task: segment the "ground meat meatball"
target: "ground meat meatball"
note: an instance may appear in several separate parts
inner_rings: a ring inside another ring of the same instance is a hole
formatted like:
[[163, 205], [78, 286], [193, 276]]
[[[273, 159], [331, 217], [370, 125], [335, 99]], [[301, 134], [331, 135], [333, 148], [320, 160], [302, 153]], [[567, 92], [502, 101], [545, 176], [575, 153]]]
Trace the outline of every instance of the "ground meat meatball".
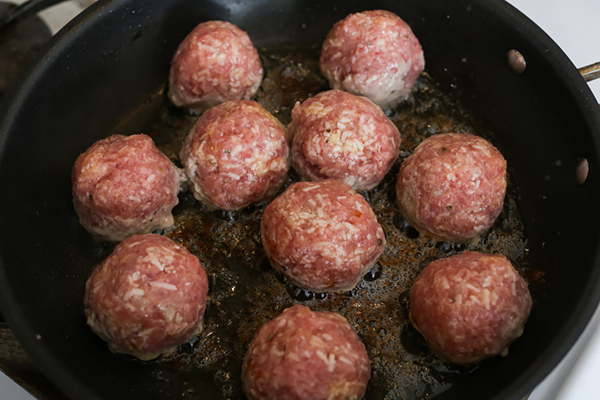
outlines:
[[468, 134], [437, 134], [423, 141], [403, 163], [400, 170], [396, 188], [397, 200], [401, 211], [410, 223], [422, 234], [444, 240], [459, 241], [476, 237], [491, 227], [501, 211], [506, 191], [507, 164], [501, 153], [488, 141], [480, 137]]
[[384, 109], [393, 108], [409, 94], [415, 81], [424, 68], [424, 55], [420, 44], [410, 28], [401, 18], [389, 11], [375, 10], [352, 14], [334, 25], [323, 44], [320, 59], [320, 68], [322, 73], [329, 81], [331, 88], [345, 90], [352, 93], [368, 97]]
[[319, 94], [301, 103], [296, 104], [292, 112], [292, 122], [288, 127], [292, 141], [291, 157], [293, 166], [304, 180], [320, 180], [330, 178], [344, 182], [357, 190], [368, 190], [374, 188], [391, 168], [399, 153], [400, 133], [393, 123], [386, 117], [381, 109], [365, 97], [358, 96], [339, 90], [330, 90]]
[[299, 182], [292, 185], [281, 195], [266, 207], [261, 223], [262, 243], [272, 266], [287, 276], [291, 282], [301, 287], [319, 292], [342, 292], [352, 289], [362, 277], [375, 263], [384, 250], [386, 242], [383, 230], [366, 200], [344, 183], [332, 179], [318, 182]]
[[230, 23], [222, 21], [210, 21], [201, 23], [192, 30], [179, 46], [172, 60], [169, 78], [169, 89], [168, 96], [176, 106], [194, 109], [200, 112], [228, 100], [239, 100], [251, 98], [256, 92], [262, 80], [263, 71], [259, 56], [247, 33]]
[[208, 284], [207, 276], [203, 267], [197, 257], [168, 238], [154, 234], [132, 236], [122, 241], [113, 252], [92, 274], [86, 283], [84, 302], [87, 321], [92, 330], [102, 338], [113, 352], [132, 355], [142, 360], [148, 360], [174, 351], [177, 346], [197, 335], [202, 331]]
[[72, 188], [74, 207], [81, 223], [89, 232], [103, 240], [118, 241], [133, 234], [149, 233], [156, 229], [170, 227], [174, 222], [171, 211], [178, 203], [178, 193], [185, 175], [166, 156], [157, 149], [151, 138], [143, 134], [129, 136], [115, 135], [98, 141], [77, 158], [72, 171]]
[[365, 347], [345, 318], [338, 314], [330, 312], [313, 312], [303, 305], [296, 305], [284, 310], [282, 314], [265, 324], [256, 335], [250, 345], [245, 357], [242, 368], [242, 378], [244, 391], [250, 400], [356, 400], [362, 398], [370, 377], [370, 364]]
[[464, 364], [476, 362], [494, 356], [508, 354], [508, 345], [521, 336], [532, 305], [532, 301], [527, 284], [514, 268], [509, 260], [503, 255], [490, 255], [477, 252], [466, 252], [461, 254], [434, 261], [425, 268], [417, 278], [412, 288], [411, 297], [410, 317], [413, 325], [424, 337], [431, 349], [452, 362]]
[[286, 140], [287, 130], [279, 121], [258, 103], [253, 101], [231, 101], [212, 108], [204, 113], [193, 126], [184, 143], [180, 155], [186, 174], [192, 182], [192, 189], [196, 198], [211, 208], [226, 210], [237, 210], [256, 202], [273, 196], [283, 182], [289, 169], [289, 148]]

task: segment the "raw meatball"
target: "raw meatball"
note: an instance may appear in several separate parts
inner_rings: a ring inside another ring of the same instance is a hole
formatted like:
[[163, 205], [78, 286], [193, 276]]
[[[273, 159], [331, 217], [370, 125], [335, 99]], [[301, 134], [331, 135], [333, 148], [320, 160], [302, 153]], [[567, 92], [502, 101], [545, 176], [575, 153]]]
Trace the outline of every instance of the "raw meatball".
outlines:
[[313, 312], [303, 305], [295, 305], [283, 311], [283, 313], [263, 326], [256, 335], [250, 345], [245, 357], [242, 368], [242, 378], [244, 391], [250, 400], [356, 400], [362, 398], [370, 377], [370, 364], [365, 347], [344, 317], [331, 312]]
[[366, 96], [385, 109], [394, 107], [410, 93], [415, 81], [424, 68], [424, 55], [420, 44], [410, 28], [401, 18], [389, 11], [375, 10], [352, 14], [335, 24], [323, 44], [320, 59], [320, 68], [322, 73], [329, 81], [331, 88], [344, 90], [356, 94]]
[[261, 223], [262, 243], [272, 266], [287, 276], [291, 282], [301, 287], [319, 292], [342, 292], [352, 289], [366, 272], [370, 270], [384, 250], [386, 242], [383, 230], [366, 200], [344, 183], [332, 179], [318, 182], [299, 182], [292, 185], [281, 195], [266, 207]]
[[149, 360], [174, 351], [179, 345], [202, 332], [208, 285], [207, 275], [198, 258], [185, 249], [168, 238], [154, 234], [132, 236], [122, 241], [113, 252], [92, 274], [86, 284], [84, 302], [87, 321], [92, 330], [102, 338], [113, 352], [132, 355], [142, 360]]
[[281, 123], [258, 103], [253, 101], [231, 101], [212, 108], [204, 113], [193, 126], [184, 143], [180, 155], [186, 173], [193, 185], [192, 189], [196, 198], [211, 208], [226, 210], [237, 210], [256, 202], [273, 196], [283, 182], [289, 169], [289, 148], [286, 140], [287, 130]]
[[480, 137], [468, 134], [437, 134], [423, 141], [403, 163], [400, 170], [396, 188], [397, 199], [401, 211], [410, 223], [422, 234], [443, 240], [458, 241], [474, 238], [490, 228], [502, 210], [507, 184], [506, 178], [507, 164], [501, 153], [488, 141]]
[[151, 138], [143, 134], [129, 136], [115, 135], [98, 141], [77, 158], [72, 171], [72, 188], [74, 207], [81, 223], [90, 233], [108, 241], [118, 241], [133, 234], [149, 233], [156, 229], [170, 227], [175, 222], [171, 211], [178, 203], [178, 193], [185, 175], [166, 156], [157, 149]]
[[291, 159], [294, 167], [303, 179], [311, 181], [332, 178], [346, 183], [357, 190], [368, 190], [374, 188], [391, 168], [399, 153], [400, 133], [393, 123], [387, 118], [379, 107], [366, 98], [338, 90], [331, 90], [319, 94], [301, 103], [296, 104], [292, 112], [292, 122], [288, 127], [292, 140]]
[[190, 108], [201, 112], [213, 106], [229, 100], [239, 100], [251, 98], [257, 91], [263, 76], [263, 71], [259, 56], [247, 33], [230, 23], [222, 21], [209, 21], [200, 24], [192, 30], [179, 46], [172, 60], [169, 78], [169, 89], [168, 96], [176, 106]]
[[461, 254], [434, 261], [425, 268], [417, 278], [412, 288], [411, 297], [410, 317], [414, 326], [424, 337], [431, 349], [450, 361], [463, 364], [476, 362], [494, 356], [508, 354], [508, 345], [521, 336], [532, 305], [532, 301], [527, 284], [514, 268], [508, 259], [502, 255], [489, 255], [476, 252], [466, 252]]

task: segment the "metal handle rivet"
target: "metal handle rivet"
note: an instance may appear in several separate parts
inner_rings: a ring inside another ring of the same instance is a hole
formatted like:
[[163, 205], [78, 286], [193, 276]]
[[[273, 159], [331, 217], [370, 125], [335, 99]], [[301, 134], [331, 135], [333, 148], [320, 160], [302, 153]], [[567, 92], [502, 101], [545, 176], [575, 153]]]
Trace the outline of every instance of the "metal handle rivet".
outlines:
[[511, 70], [517, 74], [521, 74], [525, 71], [526, 67], [526, 63], [525, 59], [522, 54], [518, 50], [513, 49], [508, 52], [508, 63]]
[[579, 185], [583, 185], [586, 181], [588, 176], [589, 170], [589, 163], [587, 159], [583, 158], [581, 158], [578, 163], [576, 170], [576, 180]]

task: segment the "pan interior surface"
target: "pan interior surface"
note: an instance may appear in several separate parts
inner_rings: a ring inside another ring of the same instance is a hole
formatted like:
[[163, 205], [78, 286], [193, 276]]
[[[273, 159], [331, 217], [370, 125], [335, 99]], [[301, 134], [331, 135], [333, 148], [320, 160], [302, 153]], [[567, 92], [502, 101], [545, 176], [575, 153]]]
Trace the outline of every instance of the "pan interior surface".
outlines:
[[[598, 252], [600, 214], [592, 212], [600, 200], [598, 177], [600, 114], [591, 93], [561, 50], [541, 31], [509, 5], [499, 1], [343, 1], [319, 2], [155, 0], [137, 1], [98, 1], [52, 40], [45, 53], [6, 100], [0, 125], [0, 187], [5, 188], [0, 198], [2, 229], [0, 240], [0, 302], [2, 312], [25, 347], [43, 371], [70, 397], [85, 399], [193, 398], [201, 393], [205, 398], [227, 398], [230, 389], [217, 386], [213, 377], [199, 368], [188, 368], [180, 362], [138, 362], [113, 355], [86, 326], [82, 304], [85, 280], [108, 253], [112, 247], [95, 242], [79, 225], [71, 204], [70, 171], [76, 157], [95, 141], [112, 134], [132, 134], [153, 129], [149, 121], [161, 120], [160, 131], [170, 124], [174, 132], [184, 132], [193, 117], [181, 112], [177, 119], [162, 118], [161, 113], [178, 113], [167, 106], [164, 94], [171, 57], [180, 41], [197, 23], [208, 20], [228, 20], [248, 32], [263, 57], [263, 63], [277, 69], [277, 58], [265, 59], [268, 49], [314, 55], [333, 24], [352, 12], [378, 8], [392, 10], [409, 23], [424, 48], [428, 82], [481, 123], [508, 161], [518, 209], [524, 225], [526, 265], [538, 273], [532, 287], [535, 303], [523, 336], [510, 347], [510, 354], [469, 371], [447, 371], [433, 378], [442, 387], [449, 378], [452, 384], [436, 393], [435, 399], [521, 399], [560, 361], [586, 326], [600, 299], [600, 260]], [[254, 270], [238, 270], [230, 279], [251, 279], [250, 274], [271, 272], [260, 254], [252, 254], [249, 261], [258, 263]], [[527, 67], [523, 74], [515, 74], [506, 63], [509, 50], [517, 49], [526, 57]], [[576, 183], [575, 172], [580, 158], [588, 159], [590, 175], [583, 185]], [[295, 93], [285, 101], [291, 103], [322, 89], [316, 77], [315, 86]], [[389, 392], [371, 387], [367, 399], [394, 398]], [[183, 354], [201, 351], [202, 343], [188, 343], [182, 350]], [[168, 154], [170, 140], [158, 131], [159, 144]], [[198, 248], [216, 256], [202, 261], [217, 264], [218, 251]], [[238, 351], [246, 346], [253, 332], [245, 331]], [[257, 209], [235, 218], [250, 222]], [[247, 258], [221, 255], [243, 266]], [[209, 214], [215, 225], [229, 216]], [[415, 398], [426, 397], [431, 389], [425, 386]], [[385, 276], [365, 285], [385, 285]], [[168, 233], [182, 240], [182, 229]], [[256, 237], [256, 226], [248, 223], [252, 237]], [[264, 293], [256, 293], [255, 302], [263, 301]], [[400, 150], [413, 150], [406, 142]], [[310, 70], [310, 60], [300, 59]], [[297, 59], [289, 68], [298, 68]], [[183, 206], [191, 199], [182, 197]]]

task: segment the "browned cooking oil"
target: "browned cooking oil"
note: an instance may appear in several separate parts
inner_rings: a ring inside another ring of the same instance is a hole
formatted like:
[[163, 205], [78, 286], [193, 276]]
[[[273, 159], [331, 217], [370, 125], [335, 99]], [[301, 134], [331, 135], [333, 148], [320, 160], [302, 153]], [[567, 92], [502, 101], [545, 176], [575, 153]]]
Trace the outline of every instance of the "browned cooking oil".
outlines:
[[[352, 291], [344, 294], [320, 294], [295, 287], [270, 267], [262, 247], [260, 237], [260, 219], [266, 203], [258, 204], [237, 212], [208, 211], [188, 193], [181, 193], [180, 203], [174, 211], [176, 224], [162, 233], [184, 246], [200, 258], [207, 271], [210, 283], [208, 308], [205, 317], [205, 329], [201, 336], [187, 343], [174, 355], [157, 360], [155, 378], [184, 383], [187, 390], [179, 396], [192, 398], [207, 393], [216, 393], [227, 399], [244, 399], [241, 384], [241, 364], [248, 345], [256, 331], [265, 323], [293, 304], [301, 303], [315, 310], [327, 310], [339, 313], [347, 319], [366, 346], [372, 366], [372, 376], [365, 399], [424, 399], [447, 390], [457, 376], [485, 366], [458, 367], [444, 364], [429, 351], [423, 339], [410, 325], [408, 318], [410, 287], [418, 273], [432, 260], [469, 250], [505, 254], [525, 276], [538, 276], [527, 272], [526, 242], [513, 188], [509, 175], [509, 189], [502, 213], [491, 230], [475, 241], [467, 243], [452, 243], [423, 239], [400, 215], [395, 205], [394, 187], [400, 164], [422, 140], [431, 135], [443, 132], [471, 133], [494, 138], [440, 90], [427, 74], [422, 74], [408, 100], [387, 114], [400, 130], [402, 137], [401, 154], [393, 169], [379, 186], [363, 194], [371, 205], [384, 229], [388, 244], [378, 263]], [[294, 104], [329, 88], [318, 70], [317, 50], [284, 50], [260, 49], [265, 77], [256, 99], [286, 125], [291, 121], [291, 110]], [[152, 111], [144, 132], [151, 135], [159, 147], [177, 164], [180, 144], [197, 117], [170, 105], [163, 92], [151, 99], [145, 112]], [[292, 172], [282, 191], [298, 177]]]

